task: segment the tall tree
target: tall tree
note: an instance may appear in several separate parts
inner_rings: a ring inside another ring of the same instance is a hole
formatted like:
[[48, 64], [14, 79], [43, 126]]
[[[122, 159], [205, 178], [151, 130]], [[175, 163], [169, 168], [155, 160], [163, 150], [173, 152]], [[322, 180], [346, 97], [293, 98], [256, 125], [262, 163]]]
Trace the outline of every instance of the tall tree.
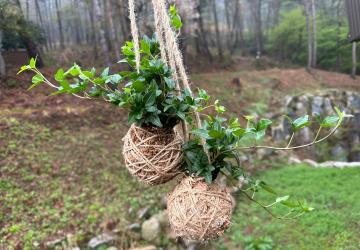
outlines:
[[61, 4], [60, 0], [55, 0], [56, 14], [57, 12], [57, 19], [59, 31], [60, 42], [60, 46], [63, 50], [65, 48], [64, 39], [64, 34], [62, 24], [62, 16], [60, 8], [60, 4]]
[[341, 8], [343, 0], [335, 0], [334, 3], [335, 5], [336, 3], [336, 20], [337, 24], [336, 39], [336, 67], [338, 71], [340, 70], [341, 66], [341, 55], [340, 51], [341, 45], [341, 35], [342, 21]]
[[314, 69], [317, 65], [317, 24], [316, 11], [315, 0], [311, 0], [311, 11], [312, 19], [311, 17], [312, 23], [312, 52], [312, 66]]
[[105, 0], [105, 4], [107, 7], [106, 17], [108, 20], [110, 36], [110, 38], [112, 41], [113, 46], [117, 60], [120, 60], [120, 50], [117, 38], [116, 37], [116, 32], [113, 21], [113, 8], [112, 8], [110, 0]]
[[2, 55], [2, 32], [0, 29], [0, 80], [5, 78], [6, 76], [6, 66], [5, 61]]
[[263, 50], [263, 41], [262, 22], [262, 0], [248, 0], [250, 5], [252, 17], [254, 21], [255, 34], [256, 40], [256, 44], [257, 54], [260, 55]]
[[235, 0], [235, 3], [233, 20], [232, 24], [233, 24], [234, 36], [234, 40], [231, 50], [232, 54], [236, 48], [239, 47], [241, 50], [242, 55], [244, 52], [244, 33], [243, 35], [244, 27], [244, 22], [243, 18], [242, 9], [241, 0]]
[[81, 37], [82, 22], [81, 17], [79, 11], [79, 5], [80, 1], [76, 0], [73, 0], [73, 4], [74, 20], [75, 38], [76, 44], [81, 44], [82, 36]]
[[307, 69], [310, 70], [312, 66], [313, 52], [312, 42], [313, 38], [311, 30], [311, 18], [310, 14], [311, 10], [311, 6], [310, 1], [312, 0], [304, 0], [305, 11], [306, 21], [306, 28], [308, 39], [308, 56], [307, 65]]
[[308, 59], [307, 68], [310, 69], [316, 67], [317, 61], [317, 30], [316, 15], [315, 0], [304, 0], [305, 11], [306, 19], [306, 28], [308, 36]]
[[352, 45], [352, 71], [351, 75], [354, 79], [356, 78], [357, 62], [357, 46], [356, 42], [353, 42]]
[[91, 32], [91, 38], [90, 38], [93, 49], [94, 58], [97, 59], [98, 59], [98, 36], [96, 31], [95, 22], [95, 11], [94, 2], [95, 1], [91, 0], [87, 2], [88, 16], [89, 16]]
[[219, 23], [217, 14], [217, 10], [216, 1], [214, 0], [212, 0], [212, 9], [214, 21], [215, 26], [216, 38], [216, 44], [217, 46], [218, 54], [221, 60], [223, 57], [223, 51], [220, 36]]
[[15, 0], [15, 6], [17, 7], [18, 11], [18, 16], [13, 18], [17, 18], [16, 23], [17, 28], [19, 36], [26, 49], [29, 56], [34, 58], [37, 57], [37, 66], [40, 67], [44, 66], [44, 61], [43, 63], [42, 57], [37, 45], [34, 41], [32, 37], [32, 35], [29, 31], [27, 22], [21, 8], [20, 0]]
[[94, 14], [95, 22], [95, 28], [99, 35], [99, 39], [100, 45], [104, 54], [105, 62], [109, 67], [110, 65], [109, 50], [105, 35], [105, 31], [103, 27], [103, 18], [101, 8], [100, 0], [93, 0], [94, 4], [94, 10], [95, 16]]

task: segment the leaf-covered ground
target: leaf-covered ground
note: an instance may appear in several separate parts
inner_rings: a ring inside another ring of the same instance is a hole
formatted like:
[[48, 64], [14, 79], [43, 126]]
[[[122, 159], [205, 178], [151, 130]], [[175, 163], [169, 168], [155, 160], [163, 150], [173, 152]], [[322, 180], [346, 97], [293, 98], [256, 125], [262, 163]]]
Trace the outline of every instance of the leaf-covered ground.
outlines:
[[[140, 184], [128, 174], [122, 163], [121, 152], [122, 139], [127, 129], [126, 114], [113, 107], [97, 103], [75, 100], [70, 97], [46, 97], [45, 91], [36, 91], [28, 92], [17, 86], [10, 89], [0, 88], [0, 249], [35, 249], [44, 248], [44, 242], [64, 237], [71, 233], [80, 244], [104, 230], [117, 228], [122, 229], [131, 222], [136, 221], [136, 210], [149, 205], [155, 210], [159, 209], [159, 200], [170, 189], [173, 183], [160, 187], [151, 187]], [[274, 186], [280, 186], [284, 194], [292, 194], [297, 198], [310, 199], [311, 203], [316, 209], [313, 213], [293, 222], [284, 222], [271, 219], [266, 213], [247, 201], [240, 199], [238, 208], [235, 214], [233, 227], [223, 240], [214, 244], [217, 249], [238, 249], [242, 246], [258, 243], [280, 249], [358, 249], [360, 198], [357, 189], [360, 178], [357, 169], [333, 170], [317, 170], [302, 166], [268, 170], [260, 175]], [[294, 73], [275, 69], [266, 71], [209, 73], [194, 75], [193, 80], [203, 88], [208, 89], [210, 94], [219, 98], [232, 113], [239, 115], [254, 112], [261, 114], [272, 111], [269, 107], [277, 107], [285, 94], [294, 92], [294, 88], [286, 86], [291, 74], [298, 77], [296, 86], [299, 91], [303, 91], [302, 83], [314, 78], [309, 87], [326, 80], [323, 72], [319, 71], [316, 78], [303, 72]], [[331, 73], [350, 83], [352, 89], [356, 82], [344, 75]], [[232, 79], [237, 77], [241, 80], [242, 89], [231, 83]], [[20, 84], [16, 80], [10, 79], [10, 85]], [[335, 79], [326, 87], [334, 87]], [[128, 240], [133, 240], [128, 236], [123, 236]], [[284, 75], [280, 80], [275, 77]], [[305, 80], [301, 80], [300, 73]]]

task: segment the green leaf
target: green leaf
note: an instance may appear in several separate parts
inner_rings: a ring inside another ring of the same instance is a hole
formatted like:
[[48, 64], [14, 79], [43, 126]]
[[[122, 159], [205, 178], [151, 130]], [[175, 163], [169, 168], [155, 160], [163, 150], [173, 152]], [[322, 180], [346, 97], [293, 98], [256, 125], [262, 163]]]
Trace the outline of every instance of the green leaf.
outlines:
[[149, 119], [152, 124], [158, 127], [162, 127], [162, 124], [158, 116], [159, 115], [152, 115]]
[[101, 77], [104, 78], [108, 76], [109, 74], [109, 67], [106, 67], [101, 74]]
[[28, 65], [23, 65], [23, 67], [22, 65], [20, 69], [17, 73], [17, 75], [21, 73], [26, 70], [31, 69], [32, 68]]
[[205, 172], [204, 177], [205, 180], [209, 185], [212, 181], [212, 173], [210, 171], [206, 171], [208, 172]]
[[225, 112], [226, 110], [224, 106], [215, 106], [215, 109], [217, 113], [221, 114]]
[[138, 92], [142, 92], [145, 88], [145, 84], [141, 81], [137, 80], [138, 81], [133, 82], [131, 86]]
[[148, 55], [151, 55], [151, 48], [149, 43], [145, 40], [141, 40], [140, 43], [141, 48], [142, 52], [143, 52]]
[[204, 100], [207, 101], [208, 101], [210, 97], [204, 89], [200, 89], [198, 90], [199, 94], [199, 97]]
[[268, 129], [266, 128], [272, 124], [272, 121], [268, 119], [262, 119], [258, 122], [257, 126], [257, 130], [263, 130]]
[[277, 195], [276, 191], [271, 187], [264, 182], [262, 180], [259, 184], [261, 188], [268, 192], [272, 194]]
[[232, 118], [229, 120], [230, 128], [236, 128], [240, 127], [240, 124], [238, 118]]
[[321, 127], [331, 127], [336, 126], [338, 121], [339, 121], [339, 117], [337, 116], [328, 116], [324, 118], [324, 119], [320, 124]]
[[203, 129], [194, 129], [190, 132], [193, 134], [201, 137], [207, 139], [211, 139], [211, 137], [209, 135], [207, 130]]
[[164, 77], [164, 79], [169, 89], [171, 89], [171, 90], [175, 88], [175, 81], [174, 80], [167, 77]]
[[235, 136], [238, 137], [244, 136], [243, 135], [245, 134], [246, 130], [242, 128], [238, 128], [236, 129], [231, 133]]
[[310, 115], [306, 115], [302, 117], [300, 117], [296, 119], [292, 122], [292, 128], [294, 132], [295, 132], [301, 129], [310, 125], [309, 116]]
[[186, 119], [185, 113], [179, 111], [177, 112], [176, 113], [176, 114], [180, 119], [185, 121]]
[[220, 139], [222, 139], [223, 138], [225, 134], [217, 130], [210, 130], [208, 133], [209, 136], [213, 138]]
[[64, 70], [61, 68], [56, 72], [55, 76], [54, 76], [56, 81], [62, 81], [64, 78]]
[[80, 72], [80, 70], [79, 66], [75, 64], [73, 67], [71, 67], [67, 73], [69, 73], [73, 76], [78, 76]]
[[43, 82], [44, 81], [43, 77], [39, 74], [36, 74], [36, 75], [32, 77], [32, 82], [33, 84], [27, 89], [29, 90], [37, 86]]
[[29, 64], [30, 68], [32, 69], [36, 68], [36, 58], [31, 58]]
[[276, 201], [274, 202], [278, 203], [283, 202], [288, 200], [290, 196], [288, 195], [285, 196], [276, 198]]

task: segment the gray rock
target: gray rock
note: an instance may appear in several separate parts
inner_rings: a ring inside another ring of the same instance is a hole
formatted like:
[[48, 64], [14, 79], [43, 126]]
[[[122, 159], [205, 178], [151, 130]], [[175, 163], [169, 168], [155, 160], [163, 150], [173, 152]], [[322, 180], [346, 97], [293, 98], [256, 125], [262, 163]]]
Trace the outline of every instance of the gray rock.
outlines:
[[360, 110], [360, 95], [355, 95], [357, 94], [353, 93], [349, 95], [348, 94], [347, 106], [352, 108], [354, 111], [359, 112]]
[[156, 250], [157, 249], [156, 246], [150, 245], [149, 246], [139, 247], [128, 249], [131, 250]]
[[134, 223], [126, 227], [126, 229], [134, 232], [140, 232], [141, 230], [141, 225], [138, 223]]
[[46, 247], [51, 248], [53, 248], [57, 246], [61, 246], [62, 242], [66, 239], [64, 238], [59, 238], [61, 239], [56, 239], [45, 243]]
[[109, 234], [105, 233], [102, 234], [91, 239], [88, 243], [88, 247], [92, 249], [96, 249], [98, 247], [102, 245], [105, 245], [110, 244], [117, 240], [117, 237], [114, 235]]
[[112, 246], [108, 248], [106, 249], [108, 250], [118, 250], [118, 248], [113, 246]]
[[169, 222], [167, 210], [162, 210], [164, 211], [161, 211], [152, 217], [154, 218], [159, 222], [161, 227], [163, 228], [167, 228], [169, 224]]
[[336, 159], [336, 161], [338, 161], [347, 162], [348, 152], [349, 152], [345, 145], [338, 144], [334, 146], [331, 151], [332, 155], [332, 158]]
[[310, 128], [308, 127], [306, 127], [301, 130], [300, 129], [299, 135], [300, 133], [300, 138], [298, 137], [300, 139], [298, 139], [302, 144], [309, 143], [313, 140], [314, 136], [314, 134]]
[[327, 115], [329, 115], [334, 113], [333, 105], [330, 99], [331, 98], [325, 98], [324, 101], [324, 110]]
[[167, 208], [167, 201], [168, 195], [166, 194], [167, 195], [163, 195], [161, 199], [161, 207], [165, 209]]
[[314, 114], [319, 114], [323, 113], [323, 111], [322, 106], [324, 101], [324, 97], [320, 96], [315, 96], [313, 99], [311, 106], [311, 113]]
[[153, 217], [148, 220], [147, 220], [142, 224], [141, 233], [143, 239], [149, 242], [155, 242], [159, 240], [159, 238], [161, 231], [161, 227], [160, 222], [155, 218]]
[[141, 209], [137, 212], [137, 217], [140, 219], [149, 218], [149, 213], [150, 207], [145, 207]]

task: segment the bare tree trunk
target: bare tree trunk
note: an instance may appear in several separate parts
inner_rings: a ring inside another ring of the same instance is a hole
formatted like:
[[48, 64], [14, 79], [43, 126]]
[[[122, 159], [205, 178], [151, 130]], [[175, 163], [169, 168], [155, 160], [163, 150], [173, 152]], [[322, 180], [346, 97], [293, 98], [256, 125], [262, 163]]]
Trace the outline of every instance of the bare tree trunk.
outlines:
[[217, 13], [216, 5], [216, 1], [214, 0], [212, 0], [212, 8], [214, 20], [216, 36], [216, 41], [218, 52], [218, 56], [219, 54], [220, 59], [223, 59], [223, 52], [220, 38], [220, 34], [218, 18]]
[[281, 0], [273, 0], [273, 16], [274, 14], [273, 20], [273, 24], [271, 25], [276, 26], [278, 24], [280, 15], [281, 3], [282, 3]]
[[200, 0], [196, 8], [197, 14], [198, 12], [197, 26], [195, 30], [196, 38], [196, 46], [197, 52], [206, 56], [212, 63], [213, 59], [213, 58], [210, 51], [208, 42], [207, 37], [207, 32], [205, 32], [204, 25], [203, 17], [202, 4]]
[[[27, 29], [22, 28], [24, 29], [20, 29], [18, 33], [20, 38], [26, 49], [29, 56], [33, 58], [37, 58], [37, 66], [40, 67], [44, 66], [44, 62], [43, 62], [41, 54]], [[17, 23], [20, 27], [24, 27], [26, 26], [26, 22], [25, 17], [22, 11], [20, 1], [16, 0], [15, 3], [19, 9], [21, 17], [18, 19]]]
[[356, 78], [357, 62], [357, 46], [356, 42], [353, 42], [352, 45], [352, 70], [351, 77], [355, 79]]
[[120, 0], [118, 0], [119, 11], [120, 15], [120, 25], [123, 38], [124, 41], [130, 39], [131, 36], [129, 35], [131, 34], [130, 29], [130, 21], [128, 17], [128, 10], [127, 12], [128, 6], [128, 1]]
[[99, 33], [100, 45], [103, 51], [104, 56], [105, 58], [105, 62], [108, 66], [110, 65], [109, 50], [105, 35], [105, 31], [102, 26], [103, 22], [102, 14], [101, 9], [100, 0], [93, 0], [94, 2], [95, 22], [96, 31]]
[[243, 32], [244, 28], [244, 24], [242, 12], [241, 0], [235, 0], [234, 14], [233, 21], [233, 29], [235, 33], [235, 38], [233, 44], [231, 48], [231, 52], [232, 54], [237, 47], [238, 47], [241, 49], [241, 53], [244, 54], [244, 50], [243, 52], [244, 46], [244, 37]]
[[262, 5], [262, 0], [249, 0], [252, 14], [254, 21], [255, 25], [256, 45], [257, 51], [257, 55], [260, 56], [262, 52], [263, 48], [263, 43], [262, 24], [262, 11], [261, 13]]
[[90, 2], [87, 2], [88, 13], [89, 15], [91, 30], [91, 43], [93, 46], [93, 50], [94, 58], [97, 59], [98, 59], [98, 43], [97, 34], [95, 26], [94, 9], [95, 9], [93, 1], [88, 1]]
[[76, 22], [74, 25], [75, 33], [75, 38], [76, 44], [81, 44], [81, 28], [82, 26], [81, 17], [79, 13], [79, 2], [78, 0], [74, 0], [73, 2], [75, 18]]
[[105, 0], [105, 4], [106, 8], [108, 11], [106, 12], [106, 16], [108, 20], [110, 37], [111, 41], [112, 41], [113, 47], [115, 51], [116, 58], [119, 62], [120, 58], [120, 50], [118, 42], [116, 38], [116, 31], [113, 22], [113, 14], [112, 7], [110, 1], [111, 0]]
[[231, 44], [233, 33], [232, 27], [230, 19], [231, 14], [230, 13], [230, 8], [229, 1], [231, 0], [224, 0], [224, 6], [226, 22], [226, 30], [225, 34], [226, 34], [227, 47], [230, 48], [231, 46]]
[[35, 0], [36, 13], [39, 18], [41, 26], [44, 27], [44, 24], [42, 16], [41, 11], [38, 0]]
[[29, 20], [30, 13], [29, 8], [30, 10], [30, 5], [29, 0], [26, 0], [26, 19]]
[[2, 55], [2, 32], [0, 29], [0, 80], [6, 78], [6, 66], [5, 61]]
[[313, 53], [312, 40], [312, 33], [310, 29], [311, 22], [310, 19], [310, 5], [309, 1], [311, 0], [304, 0], [305, 11], [306, 19], [306, 28], [308, 39], [308, 56], [307, 69], [310, 70], [312, 66]]
[[65, 48], [64, 41], [64, 36], [62, 24], [61, 12], [59, 7], [60, 3], [61, 5], [60, 0], [55, 0], [56, 11], [57, 15], [57, 19], [59, 31], [60, 41], [60, 45], [61, 49], [63, 49]]
[[311, 0], [311, 4], [312, 26], [312, 66], [314, 69], [317, 65], [317, 30], [316, 17], [316, 13], [315, 0]]
[[342, 1], [340, 0], [338, 0], [337, 3], [336, 11], [337, 21], [337, 27], [336, 44], [336, 51], [337, 49], [336, 56], [336, 67], [337, 71], [340, 71], [341, 67], [341, 57], [340, 48], [341, 46], [340, 42], [341, 40], [340, 36], [342, 24], [342, 22], [340, 14], [341, 5]]
[[46, 1], [44, 2], [46, 11], [45, 10], [46, 28], [47, 34], [48, 40], [47, 38], [48, 47], [51, 49], [53, 49], [53, 31], [52, 33], [53, 27], [51, 17], [51, 12], [52, 14], [51, 7], [51, 3], [48, 1]]

